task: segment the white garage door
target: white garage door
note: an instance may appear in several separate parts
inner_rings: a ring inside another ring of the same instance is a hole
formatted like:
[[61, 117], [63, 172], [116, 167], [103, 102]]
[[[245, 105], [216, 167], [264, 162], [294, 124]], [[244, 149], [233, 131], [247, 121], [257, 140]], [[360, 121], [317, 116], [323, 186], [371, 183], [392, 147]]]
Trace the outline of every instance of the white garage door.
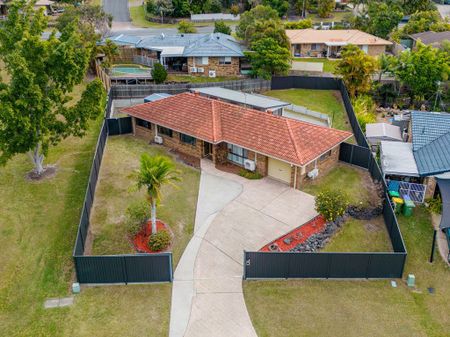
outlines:
[[285, 182], [289, 184], [290, 184], [291, 178], [291, 165], [287, 163], [271, 158], [269, 158], [268, 165], [268, 175], [273, 178], [277, 180]]

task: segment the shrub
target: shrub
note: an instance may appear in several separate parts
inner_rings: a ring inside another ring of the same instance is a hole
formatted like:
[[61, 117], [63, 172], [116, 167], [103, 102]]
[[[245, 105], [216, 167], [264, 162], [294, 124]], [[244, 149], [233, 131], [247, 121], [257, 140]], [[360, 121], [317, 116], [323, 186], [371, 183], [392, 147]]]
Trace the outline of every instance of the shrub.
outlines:
[[249, 171], [245, 169], [241, 169], [239, 172], [239, 175], [245, 178], [250, 179], [261, 179], [262, 177], [262, 176], [259, 172], [255, 172]]
[[315, 208], [318, 213], [324, 216], [327, 221], [335, 221], [336, 219], [344, 214], [348, 206], [348, 201], [347, 196], [343, 193], [337, 190], [324, 190], [318, 194], [315, 199]]
[[164, 82], [167, 78], [167, 72], [163, 65], [159, 63], [155, 63], [151, 71], [152, 77], [156, 84], [160, 84]]
[[430, 211], [435, 214], [441, 214], [442, 212], [442, 201], [440, 195], [439, 195], [435, 198], [431, 198], [426, 201], [427, 206]]
[[376, 116], [375, 112], [376, 106], [373, 100], [370, 96], [366, 95], [361, 95], [356, 98], [352, 100], [352, 105], [354, 109], [355, 114], [360, 125], [364, 133], [366, 128], [366, 124], [371, 123], [376, 123]]
[[295, 22], [286, 22], [285, 25], [285, 29], [303, 29], [312, 28], [312, 20], [310, 19], [306, 19]]
[[187, 34], [190, 33], [196, 33], [197, 31], [193, 23], [185, 20], [181, 20], [178, 25], [178, 32]]
[[169, 233], [165, 230], [160, 230], [160, 231], [156, 233], [151, 235], [149, 238], [148, 244], [149, 248], [153, 251], [160, 251], [167, 248], [169, 246], [171, 238]]
[[129, 235], [134, 236], [139, 232], [150, 217], [150, 208], [147, 202], [143, 201], [139, 201], [141, 202], [136, 202], [132, 204], [127, 208], [126, 213], [127, 218], [126, 223]]
[[240, 13], [240, 9], [238, 5], [237, 4], [233, 4], [230, 8], [230, 13], [234, 15], [235, 16], [236, 16]]
[[231, 29], [223, 20], [219, 20], [214, 23], [214, 33], [221, 33], [229, 35], [231, 35]]

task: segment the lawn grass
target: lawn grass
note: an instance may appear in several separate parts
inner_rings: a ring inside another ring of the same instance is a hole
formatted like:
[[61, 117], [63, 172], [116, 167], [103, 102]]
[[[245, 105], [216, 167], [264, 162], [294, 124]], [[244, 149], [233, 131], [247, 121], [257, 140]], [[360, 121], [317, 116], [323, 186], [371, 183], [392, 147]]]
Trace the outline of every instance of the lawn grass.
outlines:
[[350, 204], [368, 206], [378, 200], [375, 194], [375, 186], [372, 181], [369, 174], [366, 170], [361, 169], [342, 163], [340, 163], [326, 174], [321, 176], [319, 171], [319, 177], [314, 180], [307, 183], [302, 190], [307, 193], [314, 195], [316, 195], [325, 189], [338, 190], [346, 195]]
[[51, 147], [44, 163], [57, 165], [57, 174], [52, 178], [37, 182], [30, 182], [24, 177], [33, 168], [28, 155], [17, 155], [0, 169], [1, 202], [0, 223], [0, 336], [17, 337], [78, 336], [82, 337], [95, 336], [164, 336], [168, 335], [168, 323], [171, 288], [170, 284], [120, 287], [115, 286], [83, 289], [82, 293], [76, 296], [74, 305], [70, 307], [45, 310], [43, 306], [45, 299], [69, 295], [70, 284], [73, 279], [72, 251], [92, 159], [102, 118], [91, 124], [86, 136], [82, 139], [71, 137], [63, 141], [57, 147]]
[[240, 77], [236, 76], [219, 76], [215, 77], [201, 76], [186, 75], [174, 74], [168, 74], [168, 76], [166, 82], [175, 82], [188, 83], [186, 82], [193, 83], [199, 83], [218, 82], [236, 80], [242, 79]]
[[[146, 200], [144, 191], [135, 191], [135, 182], [130, 175], [139, 168], [141, 154], [146, 153], [153, 155], [170, 155], [165, 147], [154, 145], [148, 145], [147, 141], [130, 135], [124, 136], [109, 137], [105, 151], [99, 177], [92, 211], [90, 228], [94, 238], [92, 254], [99, 255], [134, 253], [134, 249], [128, 238], [127, 231], [124, 221], [127, 207], [132, 203]], [[181, 173], [182, 181], [177, 183], [178, 189], [168, 185], [163, 188], [163, 199], [157, 210], [157, 217], [169, 225], [174, 233], [173, 252], [175, 266], [193, 233], [200, 175], [200, 171], [180, 163], [176, 164]]]
[[[319, 336], [324, 337], [394, 336], [407, 337], [425, 336], [442, 337], [449, 336], [450, 326], [450, 301], [450, 271], [438, 255], [434, 264], [428, 264], [432, 234], [432, 227], [429, 213], [423, 207], [417, 207], [412, 218], [399, 217], [400, 226], [408, 249], [408, 257], [404, 275], [411, 273], [416, 276], [417, 290], [407, 289], [404, 280], [398, 280], [398, 288], [391, 288], [390, 280], [370, 281], [337, 281], [327, 280], [251, 281], [244, 282], [244, 294], [247, 307], [258, 336], [283, 337]], [[435, 294], [428, 294], [427, 287], [435, 287]]]
[[301, 89], [287, 89], [285, 90], [274, 90], [265, 92], [264, 94], [270, 96], [289, 102], [296, 105], [303, 106], [311, 110], [323, 113], [329, 115], [332, 120], [332, 127], [338, 129], [351, 131], [351, 127], [341, 98], [340, 92], [336, 90], [323, 90]]
[[336, 69], [336, 66], [338, 61], [325, 58], [294, 58], [295, 63], [296, 62], [308, 62], [319, 63], [323, 63], [323, 72], [327, 73], [331, 73], [334, 74]]

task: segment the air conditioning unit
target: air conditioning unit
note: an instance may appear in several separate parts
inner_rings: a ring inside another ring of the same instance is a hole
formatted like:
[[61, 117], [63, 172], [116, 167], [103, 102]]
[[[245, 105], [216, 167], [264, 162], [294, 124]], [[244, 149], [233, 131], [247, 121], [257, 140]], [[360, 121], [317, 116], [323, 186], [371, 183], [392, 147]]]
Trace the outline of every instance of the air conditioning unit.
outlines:
[[155, 136], [154, 138], [154, 142], [158, 144], [163, 144], [163, 138], [160, 136]]
[[308, 172], [307, 176], [311, 179], [313, 179], [317, 178], [318, 174], [319, 174], [319, 170], [316, 168], [314, 169], [309, 172]]
[[197, 68], [197, 72], [200, 73], [204, 73], [204, 68]]
[[198, 69], [195, 67], [190, 67], [189, 72], [192, 73], [196, 73]]
[[247, 159], [245, 159], [244, 162], [244, 168], [250, 171], [255, 171], [256, 165], [254, 161]]
[[208, 75], [209, 75], [210, 78], [215, 78], [216, 76], [216, 71], [214, 70], [210, 70]]

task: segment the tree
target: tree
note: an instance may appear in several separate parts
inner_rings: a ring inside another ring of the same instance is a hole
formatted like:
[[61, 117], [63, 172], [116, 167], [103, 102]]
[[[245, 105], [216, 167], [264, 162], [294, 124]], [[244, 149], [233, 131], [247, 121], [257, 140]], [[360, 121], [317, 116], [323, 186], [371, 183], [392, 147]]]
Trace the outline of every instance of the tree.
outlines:
[[266, 6], [270, 7], [277, 11], [279, 17], [283, 17], [287, 12], [289, 8], [289, 2], [285, 0], [263, 0], [262, 3], [265, 7]]
[[312, 28], [312, 20], [310, 19], [304, 19], [296, 22], [286, 22], [284, 26], [285, 26], [285, 29], [303, 29]]
[[207, 0], [203, 6], [203, 11], [207, 13], [221, 13], [222, 11], [222, 5], [220, 1], [221, 0]]
[[174, 8], [171, 0], [155, 0], [155, 14], [160, 15], [161, 19], [161, 23], [164, 23], [164, 16], [169, 16], [174, 12]]
[[283, 25], [280, 22], [280, 20], [268, 20], [264, 21], [257, 21], [252, 28], [253, 30], [249, 29], [248, 32], [249, 34], [247, 42], [250, 46], [255, 42], [263, 38], [272, 38], [277, 41], [278, 45], [288, 49], [290, 48], [290, 44]]
[[172, 1], [174, 10], [173, 12], [173, 16], [178, 17], [186, 17], [190, 15], [190, 5], [189, 0], [174, 0]]
[[167, 157], [158, 155], [154, 156], [145, 153], [141, 155], [140, 162], [140, 168], [136, 175], [137, 187], [138, 189], [145, 188], [146, 190], [148, 200], [151, 206], [151, 214], [152, 234], [157, 233], [156, 220], [156, 206], [161, 201], [162, 195], [162, 187], [165, 185], [177, 186], [174, 183], [181, 180], [179, 171], [175, 169], [175, 165], [171, 159]]
[[249, 11], [242, 14], [239, 23], [236, 28], [236, 33], [238, 37], [247, 41], [255, 30], [255, 26], [257, 22], [263, 22], [269, 20], [274, 20], [281, 24], [277, 11], [269, 7], [265, 6], [259, 5]]
[[338, 63], [336, 67], [336, 73], [342, 75], [344, 83], [345, 83], [349, 91], [350, 96], [354, 98], [357, 94], [366, 93], [370, 90], [372, 81], [372, 74], [376, 71], [377, 63], [375, 59], [365, 53], [355, 45], [349, 45], [344, 47], [341, 54], [342, 58]]
[[368, 6], [368, 13], [367, 32], [382, 38], [387, 38], [390, 33], [398, 24], [403, 17], [403, 13], [398, 5], [392, 3], [389, 7], [386, 3], [380, 2], [370, 2]]
[[435, 94], [439, 87], [439, 82], [448, 80], [450, 73], [450, 59], [449, 54], [442, 51], [431, 46], [424, 45], [419, 42], [415, 51], [405, 51], [399, 55], [394, 72], [399, 81], [408, 88], [410, 94], [411, 104], [413, 106], [415, 97], [429, 97]]
[[286, 48], [279, 45], [275, 39], [268, 37], [270, 38], [263, 38], [253, 43], [251, 47], [252, 51], [245, 53], [247, 58], [249, 59], [252, 66], [252, 70], [254, 75], [261, 77], [265, 79], [270, 79], [274, 75], [286, 75], [290, 68], [291, 55], [289, 49]]
[[230, 13], [234, 15], [235, 16], [236, 16], [240, 13], [240, 9], [238, 5], [237, 4], [233, 4], [230, 8]]
[[0, 162], [4, 164], [16, 154], [30, 152], [34, 167], [34, 173], [40, 178], [45, 171], [43, 162], [50, 146], [55, 145], [68, 136], [83, 136], [88, 126], [88, 121], [96, 118], [103, 110], [105, 102], [105, 94], [100, 80], [91, 81], [82, 93], [80, 100], [74, 103], [70, 95], [76, 85], [82, 82], [88, 66], [92, 47], [83, 43], [82, 35], [77, 32], [76, 22], [68, 25], [58, 38], [54, 31], [47, 40], [42, 39], [42, 35], [48, 24], [42, 10], [34, 11], [33, 4], [24, 0], [10, 4], [8, 19], [3, 22], [0, 31], [0, 59], [4, 64], [10, 81], [0, 83]]
[[231, 35], [231, 29], [223, 20], [219, 20], [214, 23], [214, 33], [221, 33], [229, 35]]
[[185, 20], [181, 20], [178, 25], [178, 32], [187, 34], [190, 33], [196, 33], [197, 31], [193, 23]]
[[442, 21], [440, 16], [437, 11], [425, 11], [423, 12], [419, 12], [412, 14], [408, 23], [394, 34], [394, 39], [398, 41], [401, 37], [422, 32], [429, 31], [441, 32], [450, 30], [450, 22]]
[[115, 55], [116, 57], [119, 53], [119, 49], [117, 45], [109, 39], [106, 39], [104, 43], [100, 45], [97, 46], [96, 51], [105, 55], [105, 57], [102, 63], [102, 66], [108, 70], [111, 66]]
[[406, 14], [412, 14], [418, 12], [434, 10], [436, 10], [436, 8], [433, 2], [429, 0], [402, 0], [402, 7], [404, 10]]
[[317, 3], [317, 8], [319, 17], [324, 18], [326, 18], [330, 16], [335, 7], [335, 0], [318, 0]]
[[156, 84], [164, 83], [167, 78], [167, 72], [163, 65], [159, 63], [155, 63], [151, 72], [153, 80], [154, 80]]

